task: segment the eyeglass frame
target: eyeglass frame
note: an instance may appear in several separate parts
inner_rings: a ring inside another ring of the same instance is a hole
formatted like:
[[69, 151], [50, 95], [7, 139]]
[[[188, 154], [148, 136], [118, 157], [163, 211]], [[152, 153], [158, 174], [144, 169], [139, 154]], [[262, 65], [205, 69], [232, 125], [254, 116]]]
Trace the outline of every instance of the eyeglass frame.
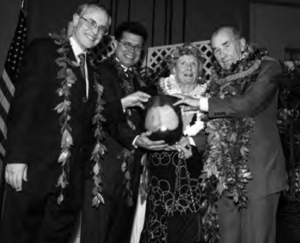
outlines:
[[97, 33], [101, 33], [103, 35], [107, 35], [109, 31], [109, 27], [108, 29], [107, 27], [102, 25], [98, 26], [98, 25], [94, 20], [88, 19], [82, 16], [78, 16], [85, 21], [86, 24], [87, 22], [87, 26], [89, 29], [93, 29], [93, 30], [97, 29]]
[[120, 44], [121, 42], [122, 44], [125, 48], [126, 50], [130, 50], [129, 49], [134, 51], [137, 52], [135, 51], [141, 52], [143, 47], [143, 46], [136, 45], [132, 45], [130, 42], [119, 40]]

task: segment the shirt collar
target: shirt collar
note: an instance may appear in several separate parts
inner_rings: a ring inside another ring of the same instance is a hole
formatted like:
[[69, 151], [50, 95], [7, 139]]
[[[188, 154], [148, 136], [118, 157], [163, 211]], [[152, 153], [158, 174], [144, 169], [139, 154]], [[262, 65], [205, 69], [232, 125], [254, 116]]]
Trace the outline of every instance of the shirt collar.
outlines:
[[129, 68], [122, 64], [120, 61], [116, 56], [115, 59], [118, 63], [119, 63], [122, 68], [123, 68], [124, 72], [125, 72], [129, 71], [127, 70], [132, 71], [132, 67]]
[[70, 39], [70, 43], [75, 56], [77, 61], [79, 61], [78, 55], [82, 53], [85, 54], [86, 54], [86, 51], [83, 50], [77, 42], [73, 36], [71, 36]]

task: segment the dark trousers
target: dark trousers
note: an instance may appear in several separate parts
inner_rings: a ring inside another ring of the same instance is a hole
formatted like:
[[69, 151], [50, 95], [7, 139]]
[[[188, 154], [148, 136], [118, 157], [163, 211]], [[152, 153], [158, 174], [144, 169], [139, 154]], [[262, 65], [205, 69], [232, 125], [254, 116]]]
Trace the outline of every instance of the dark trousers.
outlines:
[[221, 238], [219, 243], [275, 243], [276, 239], [276, 217], [277, 209], [280, 193], [277, 193], [254, 199], [249, 199], [247, 208], [239, 211], [237, 207], [234, 205], [233, 200], [228, 198], [225, 192], [218, 203], [220, 231]]
[[57, 200], [60, 189], [54, 184], [48, 192], [32, 192], [24, 184], [22, 192], [17, 192], [9, 186], [7, 185], [5, 193], [5, 198], [2, 222], [0, 226], [0, 243], [68, 243], [71, 236], [81, 207], [82, 189], [82, 183], [78, 177], [72, 181], [64, 191], [64, 200], [59, 206]]
[[105, 205], [99, 205], [98, 208], [92, 206], [92, 192], [93, 184], [92, 180], [88, 179], [85, 181], [84, 204], [82, 212], [81, 233], [81, 243], [129, 243], [130, 239], [135, 209], [134, 206], [129, 207], [126, 202], [126, 198], [122, 198], [120, 191], [122, 187], [122, 184], [119, 185], [119, 189], [114, 189], [108, 194], [104, 194]]

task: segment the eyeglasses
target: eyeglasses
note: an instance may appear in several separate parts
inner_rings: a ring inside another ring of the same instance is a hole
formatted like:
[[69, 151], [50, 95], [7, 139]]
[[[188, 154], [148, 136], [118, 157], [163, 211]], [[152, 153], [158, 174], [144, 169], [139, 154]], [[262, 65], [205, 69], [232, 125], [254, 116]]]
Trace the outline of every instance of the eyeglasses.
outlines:
[[83, 18], [85, 17], [80, 16], [80, 18], [82, 18], [85, 22], [88, 28], [92, 30], [97, 30], [97, 33], [99, 33], [103, 35], [107, 35], [108, 33], [108, 29], [107, 27], [102, 25], [98, 26], [98, 25], [94, 20]]
[[122, 43], [125, 48], [125, 49], [129, 50], [133, 50], [137, 52], [140, 52], [142, 50], [142, 46], [138, 45], [133, 45], [129, 42], [125, 41], [120, 41], [118, 42]]

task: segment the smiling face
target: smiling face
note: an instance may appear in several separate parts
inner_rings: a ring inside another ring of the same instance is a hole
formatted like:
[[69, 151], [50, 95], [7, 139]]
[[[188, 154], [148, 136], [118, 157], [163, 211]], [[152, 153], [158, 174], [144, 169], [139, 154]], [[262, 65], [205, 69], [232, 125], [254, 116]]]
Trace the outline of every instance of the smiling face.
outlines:
[[246, 43], [244, 38], [240, 38], [236, 36], [230, 28], [223, 28], [213, 35], [212, 39], [211, 40], [211, 46], [213, 50], [214, 55], [216, 59], [219, 64], [223, 69], [228, 70], [230, 69], [232, 64], [236, 63], [237, 61], [241, 59], [242, 55], [242, 52], [245, 48]]
[[100, 42], [102, 38], [104, 33], [98, 30], [100, 29], [98, 28], [93, 28], [89, 27], [88, 23], [86, 20], [95, 22], [98, 26], [102, 26], [107, 28], [108, 30], [110, 23], [110, 18], [107, 14], [106, 12], [99, 8], [95, 7], [89, 7], [84, 10], [81, 14], [81, 16], [77, 15], [79, 14], [74, 14], [73, 19], [73, 36], [76, 41], [83, 50], [89, 49], [94, 47]]
[[139, 62], [141, 55], [143, 44], [143, 39], [141, 36], [128, 32], [124, 32], [121, 39], [118, 41], [116, 41], [116, 49], [115, 54], [116, 56], [123, 65], [129, 68], [133, 66]]
[[185, 83], [186, 84], [191, 83], [195, 83], [199, 75], [199, 69], [201, 64], [199, 63], [197, 58], [195, 56], [191, 55], [183, 55], [178, 58], [175, 65], [173, 69], [173, 72], [177, 78], [179, 82]]

